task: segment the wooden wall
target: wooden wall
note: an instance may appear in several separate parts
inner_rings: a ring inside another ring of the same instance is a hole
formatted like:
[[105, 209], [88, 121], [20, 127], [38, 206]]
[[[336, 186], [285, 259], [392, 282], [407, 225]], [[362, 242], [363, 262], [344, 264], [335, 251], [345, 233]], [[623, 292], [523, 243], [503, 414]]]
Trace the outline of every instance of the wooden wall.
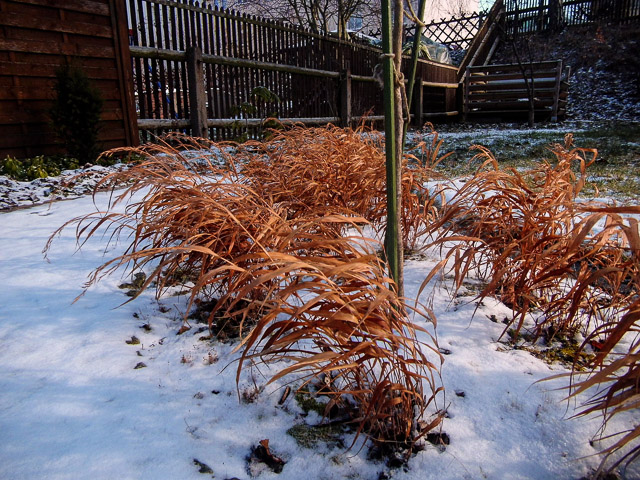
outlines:
[[56, 68], [66, 62], [81, 66], [101, 92], [105, 101], [99, 138], [102, 149], [137, 144], [138, 137], [132, 89], [128, 86], [132, 84], [124, 0], [0, 0], [0, 158], [10, 155], [21, 157], [59, 153], [61, 148], [49, 125], [48, 111], [55, 94], [53, 89]]

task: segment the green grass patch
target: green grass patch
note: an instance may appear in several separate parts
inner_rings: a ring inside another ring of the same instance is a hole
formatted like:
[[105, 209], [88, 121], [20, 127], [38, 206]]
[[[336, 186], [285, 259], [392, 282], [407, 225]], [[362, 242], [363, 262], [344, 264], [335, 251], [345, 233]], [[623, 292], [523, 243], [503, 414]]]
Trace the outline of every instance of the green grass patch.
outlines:
[[441, 131], [439, 139], [443, 140], [441, 153], [454, 152], [439, 164], [437, 170], [448, 176], [457, 177], [472, 174], [480, 165], [480, 161], [470, 161], [475, 152], [469, 150], [470, 146], [476, 144], [488, 147], [502, 165], [522, 170], [530, 169], [542, 160], [553, 162], [555, 158], [550, 149], [551, 145], [563, 142], [565, 133], [573, 133], [575, 147], [599, 150], [597, 160], [588, 170], [588, 182], [581, 195], [586, 197], [601, 196], [610, 196], [623, 201], [636, 201], [640, 199], [640, 123], [623, 122], [584, 124], [578, 123], [546, 129], [542, 128], [536, 130], [526, 129], [488, 128], [481, 126], [473, 130], [458, 132]]
[[292, 426], [286, 433], [296, 440], [297, 443], [302, 447], [310, 449], [314, 448], [320, 443], [325, 443], [329, 448], [333, 447], [344, 448], [344, 443], [342, 437], [343, 433], [343, 429], [342, 425], [335, 424], [317, 425], [308, 425], [304, 423]]

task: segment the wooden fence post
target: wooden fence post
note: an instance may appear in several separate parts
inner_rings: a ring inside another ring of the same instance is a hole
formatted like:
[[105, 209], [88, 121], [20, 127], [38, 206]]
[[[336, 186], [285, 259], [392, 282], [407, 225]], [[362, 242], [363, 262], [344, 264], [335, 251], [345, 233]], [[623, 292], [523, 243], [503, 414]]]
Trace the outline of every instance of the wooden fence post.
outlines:
[[555, 81], [553, 102], [551, 118], [551, 122], [557, 122], [558, 120], [559, 102], [560, 98], [561, 85], [563, 70], [562, 60], [558, 60], [556, 68], [556, 76]]
[[467, 121], [468, 114], [469, 110], [469, 91], [470, 71], [468, 65], [465, 70], [464, 79], [462, 89], [463, 87], [463, 104], [462, 106], [463, 110], [463, 114], [462, 119], [463, 123]]
[[115, 55], [120, 93], [120, 101], [123, 114], [123, 118], [126, 146], [138, 146], [140, 142], [135, 104], [134, 85], [134, 80], [132, 74], [131, 59], [129, 49], [129, 39], [128, 35], [126, 5], [124, 0], [110, 0], [110, 7], [115, 49], [116, 55]]
[[342, 127], [348, 127], [351, 125], [352, 117], [352, 107], [351, 103], [352, 91], [352, 81], [350, 69], [346, 69], [341, 72], [340, 81], [340, 122]]
[[421, 78], [417, 78], [413, 88], [412, 101], [413, 105], [413, 123], [417, 128], [421, 128], [423, 124], [423, 118], [424, 110], [423, 112], [424, 98], [423, 94], [424, 90], [422, 80]]
[[198, 137], [208, 138], [206, 99], [204, 84], [204, 79], [202, 55], [202, 49], [198, 46], [194, 45], [186, 49], [187, 59], [188, 80], [189, 96], [189, 114], [192, 131], [192, 135]]

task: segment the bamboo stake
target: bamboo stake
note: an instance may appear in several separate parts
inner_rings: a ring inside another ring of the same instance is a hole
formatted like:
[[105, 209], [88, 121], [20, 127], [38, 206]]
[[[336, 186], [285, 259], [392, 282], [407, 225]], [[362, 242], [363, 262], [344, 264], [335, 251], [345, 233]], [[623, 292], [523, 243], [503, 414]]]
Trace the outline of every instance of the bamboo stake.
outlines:
[[403, 6], [401, 1], [394, 0], [395, 16], [394, 20], [395, 30], [392, 31], [391, 7], [390, 0], [382, 0], [383, 71], [384, 91], [385, 134], [387, 209], [387, 221], [385, 237], [385, 248], [390, 277], [395, 283], [398, 295], [403, 295], [403, 276], [402, 272], [403, 254], [402, 234], [400, 222], [401, 192], [400, 175], [402, 152], [402, 133], [403, 129], [402, 106], [402, 96], [400, 88], [404, 87], [402, 80], [399, 76], [402, 53], [401, 38], [403, 26], [402, 22]]
[[396, 239], [399, 223], [397, 199], [396, 160], [395, 128], [394, 75], [392, 43], [391, 8], [389, 0], [382, 0], [382, 28], [383, 54], [383, 94], [385, 121], [386, 182], [387, 198], [387, 221], [385, 239], [385, 248], [390, 277], [396, 282], [399, 274]]

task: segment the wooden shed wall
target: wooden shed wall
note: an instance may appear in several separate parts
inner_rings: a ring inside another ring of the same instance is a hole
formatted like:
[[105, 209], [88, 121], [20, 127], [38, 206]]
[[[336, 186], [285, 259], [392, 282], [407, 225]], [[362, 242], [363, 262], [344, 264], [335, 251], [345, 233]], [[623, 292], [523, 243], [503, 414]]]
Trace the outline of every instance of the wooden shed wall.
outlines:
[[48, 111], [55, 95], [54, 86], [56, 68], [67, 62], [82, 67], [94, 84], [99, 88], [105, 101], [99, 137], [102, 148], [106, 149], [136, 143], [138, 134], [131, 88], [131, 76], [124, 0], [0, 0], [0, 158], [10, 155], [24, 157], [61, 152], [61, 147], [49, 124]]

